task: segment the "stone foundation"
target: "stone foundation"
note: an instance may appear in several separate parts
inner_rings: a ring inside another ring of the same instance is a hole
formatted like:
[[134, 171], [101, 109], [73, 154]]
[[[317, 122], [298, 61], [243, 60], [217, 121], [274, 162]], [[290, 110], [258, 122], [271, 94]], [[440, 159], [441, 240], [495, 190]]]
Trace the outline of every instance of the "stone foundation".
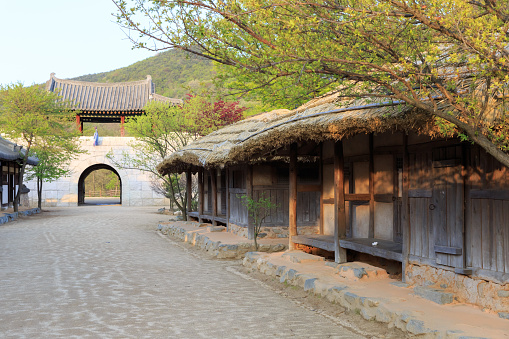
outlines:
[[[260, 233], [259, 238], [266, 238], [270, 239], [281, 238], [288, 238], [289, 234], [288, 227], [286, 226], [272, 226], [270, 227], [262, 227]], [[243, 237], [248, 238], [248, 231], [247, 227], [240, 226], [230, 223], [229, 226], [229, 232]], [[298, 226], [298, 234], [303, 235], [318, 234], [319, 230], [318, 226]]]
[[[220, 259], [242, 259], [247, 252], [255, 251], [254, 243], [251, 241], [243, 243], [227, 244], [220, 241], [215, 241], [211, 239], [205, 234], [196, 231], [198, 230], [189, 230], [181, 226], [181, 224], [192, 223], [196, 224], [199, 227], [206, 227], [208, 230], [213, 232], [220, 231], [219, 229], [209, 229], [214, 226], [207, 224], [202, 224], [191, 222], [177, 222], [158, 225], [158, 230], [163, 234], [170, 236], [170, 237], [190, 244], [207, 252], [214, 257]], [[258, 252], [278, 252], [286, 250], [286, 245], [282, 244], [259, 244]], [[216, 227], [220, 229], [225, 227]]]
[[406, 280], [407, 283], [418, 286], [436, 287], [453, 293], [456, 300], [460, 302], [468, 303], [477, 305], [488, 311], [492, 311], [497, 313], [502, 317], [509, 312], [509, 284], [500, 284], [488, 281], [478, 278], [474, 278], [454, 273], [455, 272], [424, 265], [410, 265], [407, 267]]
[[21, 210], [17, 212], [4, 213], [0, 213], [0, 224], [3, 224], [18, 219], [18, 217], [23, 216], [28, 216], [41, 213], [41, 210], [38, 208], [33, 208], [29, 209]]

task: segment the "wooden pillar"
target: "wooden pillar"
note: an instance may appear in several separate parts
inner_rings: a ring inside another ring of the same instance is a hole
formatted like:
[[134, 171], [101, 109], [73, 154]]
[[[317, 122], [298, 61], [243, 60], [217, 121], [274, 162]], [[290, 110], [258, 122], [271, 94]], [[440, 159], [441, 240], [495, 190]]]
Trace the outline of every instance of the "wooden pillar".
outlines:
[[369, 136], [369, 193], [370, 197], [369, 204], [369, 223], [368, 238], [374, 238], [374, 215], [375, 211], [374, 190], [374, 164], [373, 137], [373, 133], [370, 133]]
[[225, 171], [226, 179], [225, 177], [226, 189], [225, 199], [226, 197], [226, 221], [227, 231], [230, 231], [229, 223], [230, 213], [230, 194], [229, 190], [230, 186], [230, 170], [227, 168]]
[[290, 144], [290, 154], [289, 177], [289, 250], [295, 249], [295, 243], [293, 243], [292, 238], [298, 235], [297, 230], [297, 143]]
[[[253, 192], [253, 169], [251, 165], [248, 165], [246, 171], [247, 171], [246, 176], [246, 192], [247, 196], [254, 199]], [[253, 218], [251, 217], [249, 213], [248, 214], [248, 239], [252, 240], [253, 238], [254, 240], [254, 227], [255, 227]]]
[[319, 232], [320, 234], [324, 234], [324, 201], [323, 187], [324, 189], [323, 180], [323, 173], [324, 169], [323, 162], [323, 151], [324, 143], [322, 142], [320, 147], [319, 150], [319, 155], [320, 161], [319, 165], [320, 187], [320, 213], [319, 228]]
[[125, 124], [125, 116], [123, 115], [121, 115], [121, 137], [124, 137], [125, 133], [124, 122]]
[[402, 264], [402, 280], [405, 281], [406, 279], [406, 271], [409, 261], [409, 252], [411, 235], [410, 230], [410, 224], [409, 195], [409, 165], [408, 142], [408, 137], [405, 133], [404, 138], [403, 168], [403, 179], [402, 202], [402, 214], [401, 218], [402, 232], [402, 253], [403, 257]]
[[199, 220], [200, 224], [203, 221], [201, 216], [203, 215], [204, 209], [204, 172], [203, 168], [200, 168], [198, 172], [198, 208]]
[[334, 144], [334, 193], [335, 215], [334, 243], [335, 245], [335, 263], [345, 263], [347, 260], [347, 256], [346, 249], [341, 248], [340, 243], [340, 239], [346, 237], [346, 214], [345, 203], [344, 180], [344, 166], [343, 145], [341, 139]]
[[216, 216], [217, 218], [217, 171], [214, 167], [214, 169], [210, 170], [211, 179], [212, 193], [212, 223], [214, 226], [217, 225]]
[[76, 115], [76, 125], [80, 133], [83, 133], [83, 122], [81, 120], [79, 115], [77, 113]]
[[186, 173], [186, 184], [187, 204], [187, 209], [186, 207], [187, 212], [186, 213], [187, 217], [187, 221], [191, 221], [191, 218], [189, 214], [192, 210], [192, 174], [191, 170], [187, 170]]

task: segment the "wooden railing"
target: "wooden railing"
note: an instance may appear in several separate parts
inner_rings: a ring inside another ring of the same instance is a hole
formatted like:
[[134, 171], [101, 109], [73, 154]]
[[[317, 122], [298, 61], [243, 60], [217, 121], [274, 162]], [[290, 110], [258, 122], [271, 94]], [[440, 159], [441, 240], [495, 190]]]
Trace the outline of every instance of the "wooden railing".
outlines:
[[85, 197], [120, 197], [120, 190], [118, 189], [114, 189], [116, 190], [106, 190], [90, 191], [86, 191], [85, 193]]

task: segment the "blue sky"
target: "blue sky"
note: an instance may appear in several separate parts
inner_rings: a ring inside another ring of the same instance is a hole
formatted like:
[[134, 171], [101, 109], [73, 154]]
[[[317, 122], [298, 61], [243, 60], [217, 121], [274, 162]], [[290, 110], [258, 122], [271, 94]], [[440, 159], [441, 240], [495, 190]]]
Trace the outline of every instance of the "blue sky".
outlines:
[[53, 71], [58, 78], [70, 78], [82, 75], [108, 71], [126, 66], [154, 55], [156, 53], [143, 50], [132, 50], [131, 45], [111, 14], [117, 9], [111, 0], [0, 0], [0, 84], [4, 85], [20, 81], [27, 85], [46, 82]]

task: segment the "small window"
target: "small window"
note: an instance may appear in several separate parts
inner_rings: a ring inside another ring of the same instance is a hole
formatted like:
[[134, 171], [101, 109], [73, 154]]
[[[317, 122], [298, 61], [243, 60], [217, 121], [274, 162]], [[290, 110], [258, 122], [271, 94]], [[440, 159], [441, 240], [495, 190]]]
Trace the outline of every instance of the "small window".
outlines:
[[245, 188], [245, 180], [244, 171], [240, 170], [233, 170], [232, 175], [232, 188], [241, 188], [239, 189]]
[[313, 163], [311, 164], [298, 164], [298, 181], [301, 183], [319, 183], [320, 179], [320, 175], [319, 171], [320, 167], [319, 164], [315, 164]]
[[281, 167], [277, 167], [277, 184], [289, 184], [289, 168], [285, 166]]

